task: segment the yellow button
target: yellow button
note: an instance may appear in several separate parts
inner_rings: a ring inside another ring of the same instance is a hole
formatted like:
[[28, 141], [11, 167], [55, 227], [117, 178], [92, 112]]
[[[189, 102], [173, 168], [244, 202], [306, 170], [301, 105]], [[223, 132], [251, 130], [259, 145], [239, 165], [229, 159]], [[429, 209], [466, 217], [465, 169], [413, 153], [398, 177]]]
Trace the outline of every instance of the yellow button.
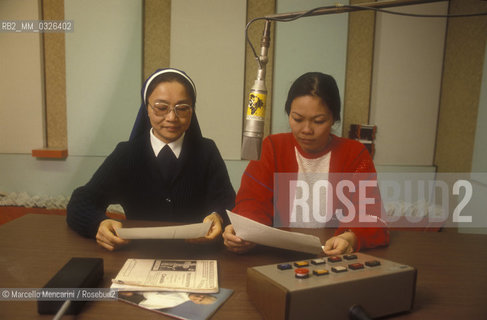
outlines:
[[314, 271], [313, 269], [313, 274], [317, 276], [320, 276], [329, 274], [329, 271], [325, 269], [315, 269]]
[[309, 265], [310, 264], [306, 261], [298, 261], [293, 264], [297, 267], [304, 267]]

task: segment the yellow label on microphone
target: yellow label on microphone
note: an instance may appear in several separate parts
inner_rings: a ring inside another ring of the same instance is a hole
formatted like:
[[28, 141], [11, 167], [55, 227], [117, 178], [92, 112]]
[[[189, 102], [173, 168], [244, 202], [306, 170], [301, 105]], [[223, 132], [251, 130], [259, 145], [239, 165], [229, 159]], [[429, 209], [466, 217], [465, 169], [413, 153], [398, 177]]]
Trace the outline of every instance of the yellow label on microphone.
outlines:
[[247, 116], [254, 117], [259, 117], [264, 118], [265, 114], [266, 94], [262, 93], [252, 92], [249, 95], [249, 102], [247, 110]]

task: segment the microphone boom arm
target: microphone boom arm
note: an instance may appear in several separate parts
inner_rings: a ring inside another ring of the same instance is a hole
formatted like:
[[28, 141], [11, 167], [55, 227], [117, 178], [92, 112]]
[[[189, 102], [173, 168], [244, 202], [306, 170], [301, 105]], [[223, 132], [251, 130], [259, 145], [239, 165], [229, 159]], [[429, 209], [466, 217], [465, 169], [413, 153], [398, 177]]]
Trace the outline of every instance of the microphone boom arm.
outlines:
[[247, 29], [251, 23], [257, 20], [266, 20], [261, 43], [260, 55], [258, 56], [251, 43], [247, 39], [257, 61], [258, 65], [257, 78], [250, 90], [249, 101], [245, 116], [242, 141], [241, 158], [245, 160], [256, 160], [260, 159], [261, 148], [264, 131], [265, 110], [267, 93], [267, 89], [265, 84], [266, 66], [268, 59], [268, 52], [270, 41], [270, 27], [271, 21], [279, 21], [286, 22], [295, 20], [302, 17], [351, 12], [365, 10], [378, 10], [386, 8], [443, 1], [447, 0], [388, 0], [368, 3], [361, 3], [358, 5], [346, 5], [338, 4], [331, 6], [321, 7], [306, 11], [274, 14], [252, 19], [247, 25]]

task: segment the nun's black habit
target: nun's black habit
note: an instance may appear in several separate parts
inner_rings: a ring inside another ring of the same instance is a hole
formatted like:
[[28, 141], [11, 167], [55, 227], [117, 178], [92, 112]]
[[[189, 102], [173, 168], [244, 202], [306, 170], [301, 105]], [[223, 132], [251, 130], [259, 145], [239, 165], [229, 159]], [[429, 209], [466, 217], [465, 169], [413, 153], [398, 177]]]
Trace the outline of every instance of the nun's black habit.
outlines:
[[[142, 89], [142, 103], [129, 140], [118, 144], [115, 149], [106, 159], [87, 184], [74, 190], [67, 208], [67, 222], [70, 227], [85, 237], [95, 237], [100, 222], [107, 218], [105, 212], [109, 204], [120, 204], [123, 208], [127, 219], [172, 221], [190, 223], [201, 222], [205, 217], [213, 212], [217, 212], [228, 222], [225, 210], [234, 207], [235, 195], [223, 160], [214, 142], [202, 136], [195, 113], [193, 112], [190, 126], [185, 135], [175, 174], [171, 181], [164, 181], [159, 164], [151, 146], [149, 131], [151, 127], [145, 102], [145, 92], [153, 76], [146, 80]], [[194, 87], [190, 78], [181, 71], [174, 69], [163, 69], [162, 72], [172, 72], [183, 73]]]

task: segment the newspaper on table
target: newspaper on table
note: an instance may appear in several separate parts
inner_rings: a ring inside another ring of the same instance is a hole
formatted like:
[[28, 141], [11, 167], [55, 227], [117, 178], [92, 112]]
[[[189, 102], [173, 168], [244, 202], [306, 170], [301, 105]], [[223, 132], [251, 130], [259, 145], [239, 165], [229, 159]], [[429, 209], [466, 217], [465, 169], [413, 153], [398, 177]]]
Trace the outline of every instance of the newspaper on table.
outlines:
[[121, 291], [178, 291], [200, 293], [215, 293], [219, 291], [218, 280], [217, 260], [185, 260], [151, 259], [128, 259], [123, 266], [116, 277], [112, 281], [112, 287]]

